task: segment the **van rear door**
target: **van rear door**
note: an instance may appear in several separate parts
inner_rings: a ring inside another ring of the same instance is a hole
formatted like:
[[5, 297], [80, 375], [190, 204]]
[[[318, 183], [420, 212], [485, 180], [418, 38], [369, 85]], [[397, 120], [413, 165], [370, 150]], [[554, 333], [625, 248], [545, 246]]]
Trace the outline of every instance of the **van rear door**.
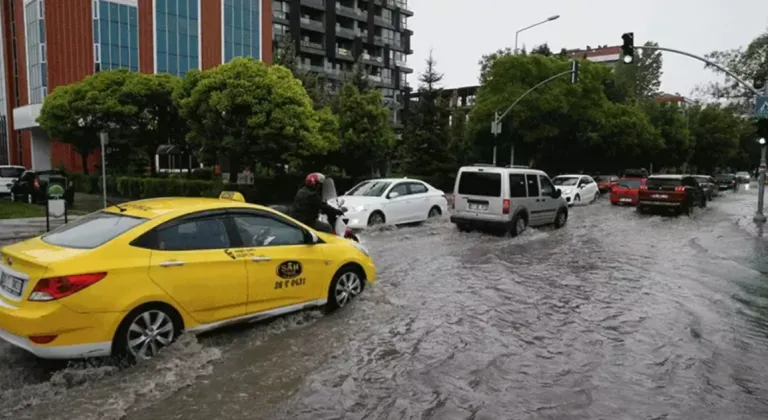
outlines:
[[492, 171], [482, 168], [469, 168], [461, 171], [456, 182], [455, 203], [455, 211], [457, 215], [468, 217], [481, 217], [485, 219], [502, 219], [503, 205], [502, 189], [503, 185], [503, 177], [499, 171]]

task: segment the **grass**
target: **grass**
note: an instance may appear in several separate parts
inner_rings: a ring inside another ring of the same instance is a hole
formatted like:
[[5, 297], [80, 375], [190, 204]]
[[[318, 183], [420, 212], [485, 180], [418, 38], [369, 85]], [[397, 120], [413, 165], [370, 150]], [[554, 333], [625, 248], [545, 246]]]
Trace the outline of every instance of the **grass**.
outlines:
[[34, 205], [26, 203], [6, 201], [0, 201], [0, 219], [30, 218], [33, 217], [45, 217], [45, 207], [38, 205]]

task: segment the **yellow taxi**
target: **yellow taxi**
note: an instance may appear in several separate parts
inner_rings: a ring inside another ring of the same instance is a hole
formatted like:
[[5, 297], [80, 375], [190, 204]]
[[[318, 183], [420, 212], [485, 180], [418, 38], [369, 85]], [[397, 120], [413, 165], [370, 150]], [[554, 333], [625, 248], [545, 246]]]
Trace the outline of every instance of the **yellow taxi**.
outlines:
[[337, 236], [318, 232], [281, 213], [266, 207], [247, 204], [240, 193], [225, 192], [218, 198], [162, 198], [133, 201], [90, 214], [39, 237], [5, 247], [0, 250], [0, 338], [41, 358], [62, 359], [115, 355], [136, 359], [151, 358], [185, 331], [198, 333], [233, 323], [252, 321], [313, 307], [323, 306], [331, 310], [344, 306], [363, 291], [367, 282], [375, 282], [376, 268], [365, 246]]

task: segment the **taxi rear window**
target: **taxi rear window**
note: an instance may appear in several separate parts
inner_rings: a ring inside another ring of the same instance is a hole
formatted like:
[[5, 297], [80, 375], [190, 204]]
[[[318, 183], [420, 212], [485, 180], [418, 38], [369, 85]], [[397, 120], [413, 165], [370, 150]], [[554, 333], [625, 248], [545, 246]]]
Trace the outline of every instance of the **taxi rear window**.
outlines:
[[69, 248], [86, 249], [92, 249], [98, 247], [147, 221], [148, 219], [116, 213], [102, 212], [97, 212], [79, 219], [72, 223], [63, 226], [42, 236], [43, 241], [52, 245]]

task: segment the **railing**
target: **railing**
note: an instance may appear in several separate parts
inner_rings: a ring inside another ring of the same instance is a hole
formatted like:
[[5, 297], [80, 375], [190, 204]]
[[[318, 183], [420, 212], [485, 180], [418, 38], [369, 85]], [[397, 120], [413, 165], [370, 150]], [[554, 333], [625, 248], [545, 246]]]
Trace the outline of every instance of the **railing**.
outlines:
[[368, 75], [368, 79], [375, 82], [381, 82], [382, 80], [381, 76], [372, 75]]
[[274, 18], [288, 20], [288, 14], [287, 12], [279, 11], [273, 11], [272, 13]]
[[306, 17], [302, 17], [300, 20], [302, 24], [322, 30], [325, 28], [324, 23], [321, 21], [314, 20]]
[[320, 43], [315, 43], [310, 41], [302, 40], [301, 42], [301, 46], [309, 48], [312, 48], [322, 50], [324, 46]]
[[338, 48], [337, 46], [337, 53], [338, 55], [347, 56], [351, 56], [351, 52], [349, 50], [342, 48]]

